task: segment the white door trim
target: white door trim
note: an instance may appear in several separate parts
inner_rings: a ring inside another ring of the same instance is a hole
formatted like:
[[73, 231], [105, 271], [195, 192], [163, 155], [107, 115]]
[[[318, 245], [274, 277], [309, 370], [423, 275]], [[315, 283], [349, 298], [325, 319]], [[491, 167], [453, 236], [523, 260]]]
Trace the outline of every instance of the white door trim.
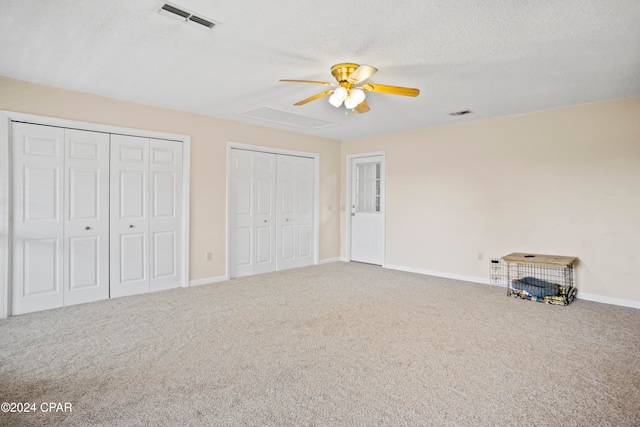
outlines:
[[352, 226], [351, 215], [351, 209], [347, 207], [352, 206], [352, 171], [351, 164], [353, 159], [377, 156], [382, 156], [382, 162], [383, 166], [381, 175], [383, 188], [382, 189], [385, 195], [382, 199], [384, 203], [382, 207], [384, 214], [384, 218], [383, 227], [384, 231], [383, 246], [385, 248], [383, 258], [382, 267], [385, 268], [386, 256], [386, 172], [386, 151], [376, 151], [378, 152], [373, 152], [353, 154], [346, 156], [346, 203], [345, 216], [346, 220], [345, 235], [345, 257], [343, 261], [351, 262], [351, 231]]
[[115, 134], [119, 134], [176, 141], [183, 143], [183, 173], [182, 198], [183, 208], [182, 231], [184, 236], [181, 249], [182, 253], [183, 270], [182, 287], [189, 287], [189, 227], [190, 147], [190, 136], [186, 135], [131, 128], [57, 118], [9, 111], [0, 110], [0, 319], [8, 317], [11, 313], [10, 300], [11, 302], [11, 253], [10, 248], [12, 219], [9, 214], [12, 210], [10, 172], [11, 168], [10, 159], [11, 122], [14, 121]]
[[272, 147], [233, 142], [234, 141], [227, 141], [227, 150], [226, 195], [226, 271], [225, 280], [230, 280], [230, 264], [231, 260], [230, 253], [231, 248], [230, 241], [230, 207], [231, 163], [231, 149], [238, 149], [283, 155], [287, 155], [310, 158], [314, 159], [314, 217], [313, 224], [314, 246], [314, 258], [313, 262], [316, 266], [319, 261], [319, 197], [320, 181], [319, 177], [320, 165], [320, 155], [317, 153], [298, 151]]
[[11, 210], [10, 163], [10, 125], [11, 121], [8, 115], [0, 111], [0, 320], [9, 316], [9, 302], [11, 298], [9, 282], [11, 275], [11, 261], [10, 257], [11, 237], [10, 231], [11, 221], [10, 214]]

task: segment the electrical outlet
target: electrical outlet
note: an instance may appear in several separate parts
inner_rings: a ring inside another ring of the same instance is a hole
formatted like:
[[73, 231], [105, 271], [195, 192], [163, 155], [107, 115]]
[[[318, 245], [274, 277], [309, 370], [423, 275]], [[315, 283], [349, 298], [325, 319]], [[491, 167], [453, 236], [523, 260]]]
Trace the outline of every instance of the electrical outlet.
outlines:
[[212, 254], [211, 252], [207, 252], [206, 255], [206, 259], [207, 261], [211, 261], [212, 259]]
[[483, 261], [483, 253], [479, 252], [478, 255], [478, 261]]

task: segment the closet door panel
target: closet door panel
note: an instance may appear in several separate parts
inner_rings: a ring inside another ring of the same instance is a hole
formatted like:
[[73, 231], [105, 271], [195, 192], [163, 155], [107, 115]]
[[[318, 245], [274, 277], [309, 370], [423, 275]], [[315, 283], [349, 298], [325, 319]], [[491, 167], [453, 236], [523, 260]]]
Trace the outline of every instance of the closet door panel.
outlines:
[[[178, 255], [177, 250], [176, 235], [176, 231], [169, 231], [165, 232], [157, 232], [153, 234], [154, 241], [152, 245], [154, 252], [153, 266], [154, 266], [152, 277], [157, 278], [172, 277], [176, 277], [177, 273], [177, 263]], [[176, 283], [176, 287], [180, 284]]]
[[[68, 239], [68, 247], [69, 259], [64, 263], [68, 265], [69, 282], [65, 297], [65, 305], [90, 301], [108, 298], [108, 273], [107, 266], [102, 260], [103, 255], [100, 250], [101, 242], [100, 237], [72, 237]], [[107, 293], [102, 293], [91, 299], [72, 302], [71, 297], [75, 292], [82, 291], [91, 288], [99, 288], [102, 284]], [[107, 270], [107, 278], [106, 283], [104, 283], [102, 270]]]
[[276, 267], [275, 257], [276, 209], [276, 155], [268, 153], [254, 152], [255, 167], [254, 174], [254, 182], [255, 194], [253, 195], [255, 208], [254, 225], [254, 265], [253, 274], [258, 274], [275, 271]]
[[176, 191], [176, 181], [180, 176], [174, 172], [152, 172], [152, 202], [152, 217], [159, 219], [173, 219], [177, 218], [176, 212], [178, 203]]
[[64, 232], [64, 129], [53, 127], [19, 123], [12, 123], [13, 239], [13, 268], [12, 309], [13, 315], [63, 306], [64, 301], [63, 270]]
[[125, 285], [145, 280], [147, 277], [146, 273], [147, 267], [147, 254], [146, 233], [129, 233], [120, 235], [120, 259], [115, 261], [120, 263], [120, 272], [119, 281]]
[[70, 305], [109, 298], [109, 135], [104, 133], [65, 129], [65, 216], [64, 305]]
[[293, 156], [278, 155], [278, 187], [277, 196], [278, 200], [277, 221], [278, 226], [277, 233], [277, 270], [300, 267], [313, 264], [314, 251], [313, 232], [313, 159]]
[[182, 211], [181, 207], [182, 195], [182, 144], [174, 141], [159, 140], [151, 139], [149, 147], [150, 151], [150, 163], [149, 167], [150, 181], [150, 216], [149, 220], [150, 240], [150, 290], [155, 291], [179, 287], [182, 283], [182, 267], [180, 251], [182, 236]]
[[278, 208], [277, 215], [277, 225], [278, 223], [277, 238], [278, 242], [277, 249], [277, 269], [280, 270], [293, 267], [292, 263], [295, 261], [296, 243], [295, 202], [295, 157], [279, 155], [277, 159], [277, 204]]
[[253, 270], [254, 250], [254, 218], [255, 214], [254, 199], [254, 152], [242, 150], [231, 150], [231, 158], [230, 173], [231, 177], [230, 192], [230, 278], [241, 277], [254, 274]]
[[295, 175], [296, 187], [296, 198], [297, 250], [297, 266], [312, 265], [313, 263], [314, 247], [313, 242], [313, 207], [314, 195], [313, 184], [314, 180], [313, 167], [313, 160], [308, 158], [296, 158], [296, 171]]
[[119, 135], [111, 135], [110, 214], [110, 296], [115, 297], [150, 292], [149, 268], [149, 193], [148, 189], [149, 163], [149, 140], [145, 138]]
[[233, 264], [235, 268], [232, 268], [232, 278], [236, 277], [240, 277], [253, 274], [252, 257], [253, 248], [252, 247], [252, 227], [237, 227], [235, 230], [234, 237], [232, 243], [232, 248]]
[[[60, 266], [61, 240], [57, 238], [52, 238], [48, 239], [26, 238], [23, 241], [23, 254], [24, 264], [20, 267], [23, 279], [23, 291], [19, 297], [26, 299], [34, 299], [40, 297], [48, 299], [52, 307], [60, 306]], [[32, 310], [19, 310], [24, 313]]]
[[231, 278], [275, 271], [275, 246], [276, 176], [276, 155], [274, 154], [232, 149], [231, 154], [230, 174], [231, 178], [230, 189], [230, 274]]
[[280, 265], [278, 269], [283, 269], [284, 265], [282, 261], [286, 262], [287, 261], [294, 260], [295, 248], [295, 226], [291, 225], [282, 225], [280, 229], [281, 229], [280, 241], [280, 255], [279, 260], [281, 261]]
[[119, 185], [116, 191], [119, 191], [120, 195], [118, 202], [120, 206], [119, 218], [142, 221], [147, 221], [147, 192], [146, 188], [147, 184], [146, 180], [147, 174], [147, 170], [122, 170], [114, 172], [119, 175]]
[[301, 224], [298, 226], [297, 237], [298, 235], [297, 247], [298, 251], [297, 256], [300, 259], [302, 259], [310, 256], [312, 252], [312, 227], [308, 224]]

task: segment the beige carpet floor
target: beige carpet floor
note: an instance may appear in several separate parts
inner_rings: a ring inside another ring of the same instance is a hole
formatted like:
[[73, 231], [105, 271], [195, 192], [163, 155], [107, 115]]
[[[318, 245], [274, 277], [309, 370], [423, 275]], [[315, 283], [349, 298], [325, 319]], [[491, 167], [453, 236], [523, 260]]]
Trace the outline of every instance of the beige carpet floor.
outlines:
[[[357, 263], [335, 263], [193, 287], [104, 301], [12, 317], [0, 322], [0, 402], [36, 402], [39, 412], [23, 414], [0, 413], [1, 426], [201, 426], [640, 426], [640, 310], [578, 300], [567, 307], [546, 305], [507, 297], [503, 288], [394, 271]], [[40, 411], [41, 402], [72, 403], [72, 412], [46, 413]]]

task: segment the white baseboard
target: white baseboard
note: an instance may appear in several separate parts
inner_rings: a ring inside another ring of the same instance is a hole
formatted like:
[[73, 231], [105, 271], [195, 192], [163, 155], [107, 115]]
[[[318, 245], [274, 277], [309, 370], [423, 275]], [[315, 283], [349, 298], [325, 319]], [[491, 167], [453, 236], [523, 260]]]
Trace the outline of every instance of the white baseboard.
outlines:
[[342, 260], [338, 257], [335, 258], [331, 258], [320, 260], [318, 261], [318, 265], [320, 265], [329, 263], [338, 262]]
[[390, 264], [386, 264], [382, 267], [389, 269], [421, 274], [439, 277], [454, 279], [463, 281], [472, 282], [483, 284], [491, 284], [489, 278], [461, 275], [448, 273], [414, 268], [395, 265]]
[[601, 296], [597, 295], [580, 292], [579, 287], [576, 298], [579, 299], [601, 303], [633, 308], [640, 309], [640, 301], [636, 301], [617, 298]]
[[[387, 264], [384, 268], [427, 275], [438, 277], [448, 278], [471, 282], [496, 286], [505, 287], [504, 285], [490, 283], [490, 279], [471, 276], [460, 275], [428, 270], [407, 267]], [[590, 301], [633, 308], [640, 309], [640, 301], [629, 300], [583, 293], [578, 288], [578, 292], [575, 298]]]
[[192, 280], [189, 282], [189, 286], [197, 286], [215, 283], [229, 280], [231, 279], [227, 276], [215, 276], [217, 277], [212, 277], [200, 279]]

